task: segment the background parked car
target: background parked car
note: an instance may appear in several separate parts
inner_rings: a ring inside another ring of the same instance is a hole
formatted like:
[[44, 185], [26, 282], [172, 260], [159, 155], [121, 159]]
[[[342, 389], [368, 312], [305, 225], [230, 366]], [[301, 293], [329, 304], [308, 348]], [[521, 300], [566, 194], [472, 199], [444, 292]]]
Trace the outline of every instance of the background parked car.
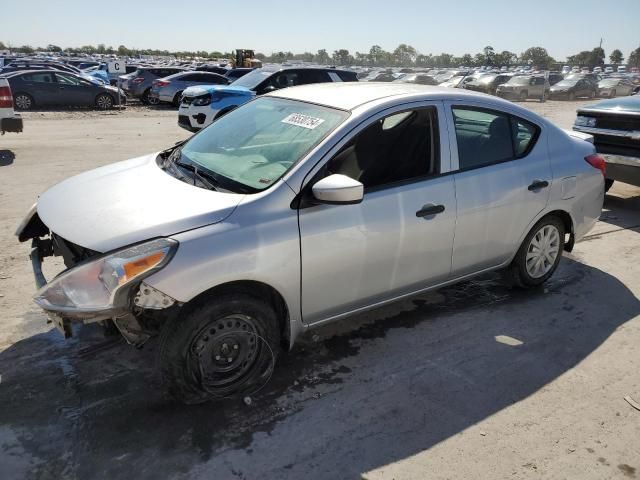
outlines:
[[496, 92], [497, 96], [508, 99], [524, 101], [530, 98], [542, 99], [547, 96], [550, 89], [550, 84], [543, 76], [515, 76], [505, 83], [498, 86]]
[[426, 85], [438, 85], [437, 81], [430, 75], [414, 73], [409, 73], [394, 80], [395, 82], [404, 83], [410, 83]]
[[550, 99], [562, 99], [573, 100], [579, 97], [595, 98], [597, 91], [597, 85], [593, 82], [584, 78], [574, 78], [563, 80], [550, 87]]
[[124, 91], [130, 96], [138, 98], [145, 104], [153, 104], [157, 103], [157, 99], [153, 99], [149, 96], [151, 89], [154, 80], [166, 77], [170, 75], [184, 71], [184, 68], [178, 67], [140, 67], [132, 74], [120, 76], [121, 79], [126, 78], [121, 84]]
[[23, 121], [19, 114], [14, 113], [13, 97], [9, 83], [4, 75], [0, 75], [0, 134], [4, 134], [6, 132], [11, 132], [18, 133], [23, 131]]
[[191, 86], [206, 85], [226, 85], [230, 83], [229, 79], [221, 75], [215, 73], [195, 71], [180, 72], [160, 79], [153, 80], [151, 91], [149, 95], [151, 103], [158, 102], [172, 103], [175, 107], [179, 106], [182, 94], [185, 89]]
[[633, 132], [640, 131], [640, 97], [632, 97], [604, 100], [594, 104], [578, 109], [577, 115], [573, 129], [594, 136], [594, 144], [598, 153], [602, 154], [606, 163], [606, 177], [605, 190], [609, 189], [615, 180], [635, 185], [640, 187], [640, 137]]
[[254, 70], [253, 68], [234, 68], [229, 70], [223, 75], [227, 78], [232, 82]]
[[512, 77], [512, 75], [498, 74], [489, 74], [471, 82], [467, 82], [463, 87], [466, 89], [495, 95], [498, 86], [509, 81]]
[[221, 75], [225, 75], [229, 70], [229, 69], [222, 67], [221, 67], [217, 65], [216, 65], [207, 64], [196, 67], [195, 71], [201, 71], [220, 74]]
[[[52, 106], [92, 106], [102, 109], [112, 108], [118, 101], [118, 89], [108, 85], [98, 85], [74, 74], [52, 70], [35, 70], [33, 71], [16, 72], [5, 76], [10, 85], [13, 92], [14, 103], [17, 110], [29, 110], [35, 107]], [[122, 104], [126, 102], [125, 94], [120, 90]]]
[[178, 125], [190, 131], [197, 131], [209, 125], [216, 119], [247, 102], [257, 95], [261, 95], [284, 88], [299, 85], [334, 82], [357, 82], [357, 75], [355, 71], [340, 70], [329, 68], [307, 67], [288, 67], [276, 66], [257, 69], [226, 86], [190, 87], [184, 91], [179, 109]]
[[605, 78], [598, 83], [598, 96], [605, 98], [612, 98], [618, 96], [627, 96], [633, 94], [634, 86], [632, 82], [625, 78]]

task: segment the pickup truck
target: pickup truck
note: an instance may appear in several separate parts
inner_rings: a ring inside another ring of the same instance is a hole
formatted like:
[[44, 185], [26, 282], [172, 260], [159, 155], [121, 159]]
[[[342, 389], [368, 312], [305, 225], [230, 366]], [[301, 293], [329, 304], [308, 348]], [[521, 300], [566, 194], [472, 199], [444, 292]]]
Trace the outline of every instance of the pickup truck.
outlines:
[[596, 151], [604, 157], [606, 164], [606, 173], [605, 190], [609, 189], [615, 180], [631, 184], [640, 187], [640, 96], [632, 96], [606, 100], [578, 109], [573, 130], [593, 135]]
[[23, 129], [23, 122], [21, 116], [15, 113], [13, 107], [13, 96], [8, 81], [4, 76], [0, 75], [0, 133], [11, 132], [20, 133]]

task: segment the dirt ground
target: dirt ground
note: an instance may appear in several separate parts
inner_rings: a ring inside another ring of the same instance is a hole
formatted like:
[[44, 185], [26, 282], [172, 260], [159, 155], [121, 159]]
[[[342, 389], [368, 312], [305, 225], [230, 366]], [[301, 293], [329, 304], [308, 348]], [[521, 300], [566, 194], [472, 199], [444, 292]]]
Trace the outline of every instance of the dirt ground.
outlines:
[[[176, 125], [176, 111], [130, 107], [124, 112], [33, 112], [25, 115], [25, 133], [0, 137], [0, 450], [0, 479], [359, 479], [483, 479], [526, 478], [571, 479], [640, 478], [640, 413], [623, 400], [628, 395], [640, 403], [640, 189], [617, 183], [606, 197], [603, 214], [595, 230], [566, 257], [546, 287], [526, 293], [507, 289], [494, 274], [391, 305], [319, 330], [282, 359], [270, 384], [247, 404], [234, 400], [187, 408], [163, 396], [154, 373], [155, 352], [153, 344], [137, 351], [119, 342], [106, 344], [98, 327], [83, 327], [78, 338], [64, 342], [31, 301], [35, 286], [27, 257], [28, 245], [18, 244], [13, 231], [39, 193], [61, 180], [84, 170], [164, 148], [190, 135]], [[526, 106], [570, 129], [579, 102], [528, 102]]]

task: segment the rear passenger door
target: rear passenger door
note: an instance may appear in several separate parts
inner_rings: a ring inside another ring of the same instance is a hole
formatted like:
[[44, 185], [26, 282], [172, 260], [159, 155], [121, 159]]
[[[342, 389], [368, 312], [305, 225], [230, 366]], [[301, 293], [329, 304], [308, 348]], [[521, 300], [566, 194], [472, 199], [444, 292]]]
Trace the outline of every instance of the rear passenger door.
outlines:
[[523, 118], [484, 108], [478, 105], [447, 102], [452, 155], [457, 202], [457, 220], [452, 262], [452, 276], [457, 277], [500, 265], [509, 260], [518, 248], [520, 240], [532, 221], [546, 206], [552, 175], [542, 127]]
[[49, 72], [33, 72], [35, 73], [25, 74], [21, 76], [23, 82], [25, 87], [25, 92], [32, 96], [35, 102], [36, 106], [59, 105], [60, 103], [60, 97], [56, 81], [53, 73]]

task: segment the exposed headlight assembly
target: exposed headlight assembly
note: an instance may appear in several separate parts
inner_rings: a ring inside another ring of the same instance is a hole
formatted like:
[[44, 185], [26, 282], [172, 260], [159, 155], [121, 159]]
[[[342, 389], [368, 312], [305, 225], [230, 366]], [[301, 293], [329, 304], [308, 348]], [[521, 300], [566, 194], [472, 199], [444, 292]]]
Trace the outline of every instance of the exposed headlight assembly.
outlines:
[[192, 103], [192, 105], [197, 106], [205, 106], [210, 104], [212, 100], [212, 96], [210, 94], [206, 94], [201, 96], [195, 97]]
[[595, 127], [596, 125], [596, 118], [592, 117], [582, 116], [578, 115], [575, 120], [574, 125], [576, 126]]
[[123, 309], [127, 307], [129, 290], [131, 286], [164, 267], [171, 259], [177, 248], [179, 242], [169, 239], [157, 239], [96, 258], [80, 264], [62, 273], [38, 291], [33, 299], [44, 310], [72, 314], [86, 314]]

